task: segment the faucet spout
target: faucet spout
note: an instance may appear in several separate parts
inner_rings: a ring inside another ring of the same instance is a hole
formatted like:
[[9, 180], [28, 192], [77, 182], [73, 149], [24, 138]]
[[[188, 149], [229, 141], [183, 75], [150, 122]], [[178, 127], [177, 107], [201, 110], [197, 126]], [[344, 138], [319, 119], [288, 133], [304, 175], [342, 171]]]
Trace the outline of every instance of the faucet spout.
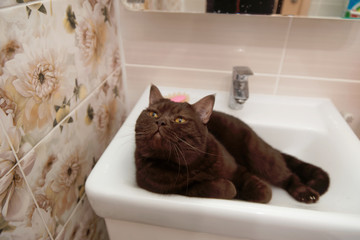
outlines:
[[248, 77], [252, 75], [253, 75], [253, 73], [249, 67], [243, 66], [235, 66], [233, 68], [232, 83], [230, 93], [229, 103], [229, 107], [232, 109], [241, 109], [248, 98], [249, 96]]

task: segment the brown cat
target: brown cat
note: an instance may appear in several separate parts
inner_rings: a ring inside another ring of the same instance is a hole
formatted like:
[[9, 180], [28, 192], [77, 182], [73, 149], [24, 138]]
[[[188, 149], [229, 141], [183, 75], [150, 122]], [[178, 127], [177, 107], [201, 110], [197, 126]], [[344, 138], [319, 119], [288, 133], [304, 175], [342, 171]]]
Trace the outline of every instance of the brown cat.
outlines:
[[152, 85], [150, 91], [150, 103], [148, 108], [141, 113], [136, 122], [136, 146], [135, 155], [137, 184], [141, 187], [152, 192], [164, 194], [179, 194], [188, 196], [230, 199], [234, 198], [257, 202], [266, 203], [270, 201], [272, 193], [269, 183], [284, 189], [299, 202], [312, 203], [317, 201], [320, 195], [327, 191], [329, 184], [329, 175], [320, 168], [283, 153], [273, 148], [261, 139], [250, 127], [240, 120], [224, 113], [213, 111], [213, 107], [215, 99], [214, 95], [206, 96], [194, 104], [173, 102], [168, 99], [163, 98], [158, 88]]

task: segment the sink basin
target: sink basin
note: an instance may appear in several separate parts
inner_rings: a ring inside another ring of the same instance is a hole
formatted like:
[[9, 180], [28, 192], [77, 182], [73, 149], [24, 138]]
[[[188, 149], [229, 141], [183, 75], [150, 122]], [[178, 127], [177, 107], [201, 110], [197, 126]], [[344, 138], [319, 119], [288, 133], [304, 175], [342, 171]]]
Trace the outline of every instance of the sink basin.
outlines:
[[109, 219], [152, 225], [173, 229], [200, 232], [235, 238], [266, 239], [360, 239], [360, 143], [329, 99], [289, 97], [252, 94], [242, 110], [232, 110], [227, 107], [228, 93], [221, 91], [159, 87], [163, 95], [178, 93], [188, 93], [190, 104], [209, 94], [216, 93], [216, 101], [214, 109], [236, 116], [246, 122], [266, 141], [276, 148], [319, 166], [329, 173], [331, 181], [329, 189], [316, 204], [305, 204], [296, 201], [282, 189], [273, 187], [273, 197], [269, 204], [261, 204], [235, 200], [192, 198], [176, 195], [163, 195], [152, 193], [137, 187], [135, 180], [134, 152], [135, 148], [134, 129], [136, 120], [141, 111], [148, 106], [149, 88], [148, 87], [108, 147], [86, 181], [86, 191], [92, 207], [99, 216]]

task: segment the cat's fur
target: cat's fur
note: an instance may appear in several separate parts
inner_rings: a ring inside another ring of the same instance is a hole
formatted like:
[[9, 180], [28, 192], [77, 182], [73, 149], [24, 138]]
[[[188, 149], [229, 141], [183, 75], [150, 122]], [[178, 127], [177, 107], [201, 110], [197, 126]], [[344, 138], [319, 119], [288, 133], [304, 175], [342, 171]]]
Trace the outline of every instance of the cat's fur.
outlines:
[[184, 103], [176, 103], [162, 97], [159, 89], [152, 84], [150, 92], [150, 103], [148, 108], [141, 113], [136, 122], [136, 149], [135, 153], [136, 169], [136, 179], [139, 186], [152, 192], [166, 194], [180, 194], [188, 196], [230, 199], [236, 198], [256, 202], [266, 203], [270, 201], [272, 193], [269, 183], [282, 188], [298, 201], [308, 203], [316, 202], [321, 194], [327, 191], [329, 184], [329, 175], [320, 168], [302, 161], [294, 157], [278, 151], [262, 140], [250, 127], [240, 120], [224, 113], [213, 111], [213, 107], [215, 99], [213, 95], [206, 96], [194, 104]]

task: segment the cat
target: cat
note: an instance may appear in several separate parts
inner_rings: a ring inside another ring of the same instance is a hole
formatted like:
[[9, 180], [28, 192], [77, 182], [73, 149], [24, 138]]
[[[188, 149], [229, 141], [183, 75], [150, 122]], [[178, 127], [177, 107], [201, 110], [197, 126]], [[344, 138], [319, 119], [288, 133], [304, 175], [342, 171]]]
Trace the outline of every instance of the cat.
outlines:
[[213, 111], [215, 96], [211, 95], [205, 97], [193, 104], [174, 102], [163, 97], [157, 86], [152, 85], [150, 89], [149, 105], [147, 109], [143, 110], [136, 121], [135, 132], [136, 147], [135, 151], [136, 181], [138, 186], [149, 191], [162, 194], [178, 194], [193, 197], [228, 199], [236, 199], [267, 204], [271, 200], [272, 194], [270, 184], [284, 189], [297, 201], [307, 203], [314, 203], [318, 201], [320, 196], [327, 191], [330, 181], [328, 174], [320, 168], [274, 149], [257, 135], [249, 126], [239, 119], [221, 112]]

